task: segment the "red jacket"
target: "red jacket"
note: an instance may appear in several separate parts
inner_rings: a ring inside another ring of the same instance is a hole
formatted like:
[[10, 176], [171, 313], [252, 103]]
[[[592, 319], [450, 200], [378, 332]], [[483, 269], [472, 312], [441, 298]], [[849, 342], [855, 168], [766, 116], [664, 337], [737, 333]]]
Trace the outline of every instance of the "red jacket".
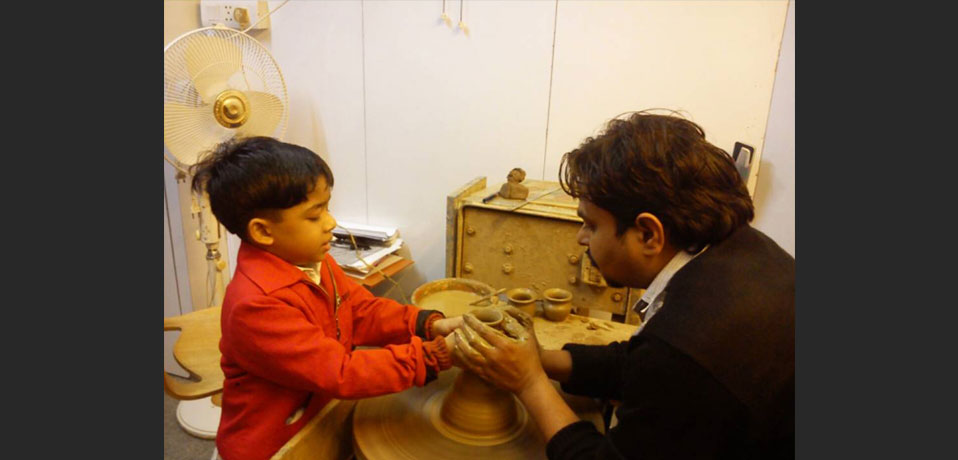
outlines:
[[[415, 335], [420, 310], [416, 307], [376, 297], [344, 274], [331, 256], [327, 255], [322, 263], [321, 290], [297, 267], [268, 252], [243, 242], [239, 250], [235, 275], [226, 290], [222, 308], [221, 366], [225, 375], [221, 417], [216, 440], [218, 452], [225, 460], [268, 459], [332, 399], [356, 399], [398, 392], [414, 385], [422, 386], [439, 371], [450, 366], [449, 354], [441, 337], [429, 342]], [[341, 301], [338, 311], [339, 339], [337, 333], [330, 268], [335, 279]], [[383, 348], [352, 351], [355, 345], [379, 346]], [[299, 417], [293, 416], [301, 408], [305, 409]]]

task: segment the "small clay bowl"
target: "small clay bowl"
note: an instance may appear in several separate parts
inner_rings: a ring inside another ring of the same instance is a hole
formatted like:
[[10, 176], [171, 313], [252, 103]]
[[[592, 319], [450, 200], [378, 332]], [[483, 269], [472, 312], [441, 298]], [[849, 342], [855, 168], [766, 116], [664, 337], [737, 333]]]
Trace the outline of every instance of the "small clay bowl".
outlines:
[[510, 304], [531, 316], [535, 316], [536, 310], [536, 292], [527, 288], [515, 288], [506, 292], [506, 296]]

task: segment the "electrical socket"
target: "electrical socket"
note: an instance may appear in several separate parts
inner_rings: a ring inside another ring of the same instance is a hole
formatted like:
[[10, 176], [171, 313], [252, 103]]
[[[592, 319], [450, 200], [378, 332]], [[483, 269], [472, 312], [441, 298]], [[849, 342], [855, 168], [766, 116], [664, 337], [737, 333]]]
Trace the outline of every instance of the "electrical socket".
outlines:
[[[243, 30], [255, 23], [268, 12], [268, 5], [266, 1], [223, 1], [201, 0], [200, 5], [201, 24], [206, 27], [218, 24], [238, 30]], [[268, 29], [270, 20], [268, 17], [254, 26], [252, 30]]]

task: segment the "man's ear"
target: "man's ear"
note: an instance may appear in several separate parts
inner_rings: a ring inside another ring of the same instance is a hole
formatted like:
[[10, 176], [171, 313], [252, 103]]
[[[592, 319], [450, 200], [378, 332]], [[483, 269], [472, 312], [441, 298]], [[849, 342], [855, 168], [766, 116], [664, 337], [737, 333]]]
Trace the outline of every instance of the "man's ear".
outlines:
[[643, 253], [647, 255], [653, 256], [663, 251], [666, 246], [666, 237], [664, 227], [659, 219], [651, 213], [644, 212], [636, 216], [634, 223], [639, 243]]
[[247, 229], [248, 234], [253, 243], [263, 246], [269, 246], [273, 244], [274, 240], [272, 235], [270, 223], [268, 220], [261, 218], [253, 218], [248, 222]]

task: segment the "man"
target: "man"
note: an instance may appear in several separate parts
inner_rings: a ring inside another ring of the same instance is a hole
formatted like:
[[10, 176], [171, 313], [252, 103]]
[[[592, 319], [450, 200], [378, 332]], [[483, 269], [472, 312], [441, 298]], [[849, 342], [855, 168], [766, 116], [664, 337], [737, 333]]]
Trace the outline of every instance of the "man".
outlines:
[[[640, 112], [610, 122], [602, 135], [588, 139], [561, 159], [560, 181], [564, 189], [579, 200], [578, 214], [584, 222], [576, 238], [610, 285], [648, 289], [635, 307], [644, 321], [631, 340], [600, 346], [569, 344], [561, 350], [539, 351], [530, 319], [519, 312], [508, 318], [518, 340], [510, 340], [467, 315], [453, 351], [469, 369], [517, 396], [543, 431], [549, 459], [594, 458], [682, 459], [687, 458], [794, 458], [794, 259], [769, 238], [748, 225], [753, 216], [753, 204], [729, 154], [707, 142], [699, 125], [675, 116]], [[578, 419], [547, 379], [558, 380], [566, 392], [617, 401], [616, 424], [603, 435], [590, 423]]]

